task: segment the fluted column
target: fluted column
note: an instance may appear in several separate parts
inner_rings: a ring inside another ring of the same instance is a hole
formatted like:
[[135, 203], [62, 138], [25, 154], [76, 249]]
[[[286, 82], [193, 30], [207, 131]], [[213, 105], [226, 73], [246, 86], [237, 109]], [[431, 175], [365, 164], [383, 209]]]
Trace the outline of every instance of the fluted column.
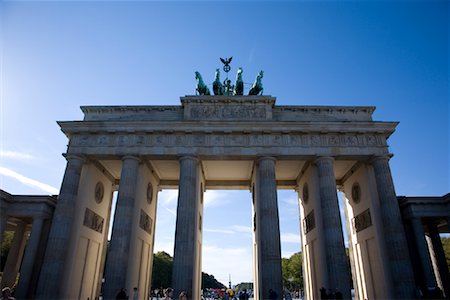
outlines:
[[19, 299], [24, 299], [29, 298], [27, 294], [30, 287], [30, 283], [33, 269], [35, 262], [36, 254], [38, 250], [41, 237], [44, 220], [44, 216], [36, 216], [33, 220], [30, 236], [26, 246], [24, 257], [22, 263], [20, 270], [20, 276], [16, 296]]
[[380, 156], [374, 158], [370, 161], [373, 167], [380, 205], [381, 215], [383, 226], [383, 230], [385, 238], [390, 269], [396, 299], [403, 299], [414, 298], [415, 287], [413, 273], [408, 250], [406, 239], [396, 195], [389, 165], [389, 158], [386, 156]]
[[435, 287], [436, 285], [432, 264], [424, 231], [422, 222], [420, 218], [412, 218], [411, 221], [412, 227], [414, 234], [414, 239], [416, 243], [416, 248], [418, 252], [420, 258], [420, 262], [426, 286], [429, 287]]
[[190, 299], [200, 299], [200, 295], [193, 295], [194, 287], [194, 276], [201, 276], [201, 274], [195, 274], [195, 265], [197, 257], [196, 245], [197, 241], [197, 221], [199, 194], [199, 188], [200, 172], [198, 158], [187, 156], [180, 159], [179, 195], [178, 199], [176, 225], [173, 265], [172, 282], [174, 290], [174, 295], [178, 295], [183, 290], [187, 292]]
[[6, 229], [7, 221], [8, 217], [6, 211], [6, 205], [4, 208], [3, 205], [0, 208], [0, 245], [3, 241], [3, 239], [4, 233]]
[[26, 223], [20, 221], [17, 223], [10, 249], [8, 253], [7, 259], [4, 267], [2, 280], [1, 287], [6, 287], [4, 286], [12, 287], [15, 283], [20, 266], [25, 246], [26, 238]]
[[334, 159], [331, 157], [321, 157], [313, 161], [317, 168], [318, 175], [322, 216], [323, 237], [325, 240], [326, 262], [328, 277], [328, 288], [333, 290], [338, 289], [342, 292], [344, 299], [350, 299], [350, 279], [349, 268], [346, 255], [338, 200], [337, 194], [336, 179], [334, 173]]
[[82, 168], [84, 161], [83, 157], [72, 155], [66, 155], [67, 164], [60, 192], [53, 217], [52, 225], [50, 231], [44, 260], [40, 274], [36, 299], [60, 299], [60, 288], [62, 285], [62, 281], [69, 242], [72, 237], [70, 236], [72, 228], [75, 207]]
[[438, 283], [439, 287], [443, 290], [448, 300], [450, 297], [450, 276], [448, 266], [446, 260], [445, 254], [437, 226], [434, 221], [429, 221], [427, 225], [431, 241], [433, 254], [435, 258], [438, 272]]
[[103, 292], [105, 299], [113, 299], [121, 288], [126, 288], [126, 278], [133, 221], [133, 214], [135, 199], [135, 195], [138, 176], [139, 158], [132, 156], [125, 156], [121, 159], [123, 161], [120, 179], [119, 188], [114, 218], [111, 241], [106, 263], [105, 284]]
[[257, 160], [256, 171], [256, 194], [255, 201], [259, 201], [256, 206], [256, 216], [257, 220], [256, 224], [259, 233], [257, 243], [258, 244], [259, 266], [258, 287], [261, 292], [260, 299], [269, 299], [269, 290], [273, 289], [281, 298], [282, 292], [281, 251], [278, 207], [277, 198], [277, 189], [275, 173], [275, 168], [276, 160], [272, 157], [263, 157]]

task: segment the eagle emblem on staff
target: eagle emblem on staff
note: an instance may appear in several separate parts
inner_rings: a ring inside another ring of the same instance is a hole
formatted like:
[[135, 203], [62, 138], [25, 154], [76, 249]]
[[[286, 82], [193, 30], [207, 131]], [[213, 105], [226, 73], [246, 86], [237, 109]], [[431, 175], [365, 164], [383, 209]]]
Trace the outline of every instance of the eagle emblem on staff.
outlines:
[[229, 57], [231, 58], [220, 58], [221, 61], [224, 65], [223, 70], [228, 73], [230, 71], [231, 67], [229, 65], [231, 62], [233, 57]]

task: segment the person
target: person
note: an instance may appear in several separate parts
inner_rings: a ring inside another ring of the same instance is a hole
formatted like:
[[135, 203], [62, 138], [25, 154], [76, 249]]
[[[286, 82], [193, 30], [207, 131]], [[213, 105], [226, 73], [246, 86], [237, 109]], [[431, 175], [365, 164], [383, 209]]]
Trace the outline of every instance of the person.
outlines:
[[173, 289], [169, 287], [170, 288], [167, 288], [164, 292], [164, 298], [162, 299], [167, 300], [172, 300], [173, 294]]
[[126, 289], [122, 288], [121, 289], [116, 296], [116, 298], [117, 300], [122, 299], [128, 299], [126, 292]]
[[135, 300], [139, 300], [139, 294], [138, 289], [139, 288], [135, 287], [133, 289], [133, 298], [131, 299]]
[[292, 296], [290, 292], [290, 291], [287, 290], [285, 294], [285, 300], [292, 300]]
[[179, 296], [179, 300], [188, 300], [187, 293], [186, 291], [182, 291]]
[[325, 287], [321, 287], [320, 290], [320, 299], [328, 299], [328, 295], [327, 295]]
[[335, 294], [335, 298], [336, 300], [341, 299], [343, 299], [343, 295], [338, 288], [337, 290], [336, 288]]
[[269, 289], [269, 298], [270, 300], [274, 300], [278, 299], [278, 295], [274, 290], [270, 289]]
[[15, 300], [15, 298], [11, 296], [11, 289], [8, 287], [4, 287], [1, 292], [2, 292], [2, 297], [0, 299], [3, 300]]

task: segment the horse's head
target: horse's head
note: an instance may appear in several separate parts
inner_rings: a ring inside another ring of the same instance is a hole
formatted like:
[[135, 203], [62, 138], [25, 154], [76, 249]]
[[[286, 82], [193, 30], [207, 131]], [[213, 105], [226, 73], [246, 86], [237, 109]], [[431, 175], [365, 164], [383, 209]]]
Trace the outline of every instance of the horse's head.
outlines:
[[215, 74], [215, 80], [216, 80], [220, 81], [219, 77], [220, 79], [220, 71], [217, 67]]
[[195, 79], [197, 80], [201, 79], [201, 75], [200, 74], [198, 71], [195, 71]]
[[242, 79], [242, 76], [243, 70], [240, 66], [237, 71], [237, 77], [238, 79]]
[[260, 79], [264, 78], [263, 77], [263, 73], [264, 74], [263, 70], [261, 70], [258, 75], [257, 77]]

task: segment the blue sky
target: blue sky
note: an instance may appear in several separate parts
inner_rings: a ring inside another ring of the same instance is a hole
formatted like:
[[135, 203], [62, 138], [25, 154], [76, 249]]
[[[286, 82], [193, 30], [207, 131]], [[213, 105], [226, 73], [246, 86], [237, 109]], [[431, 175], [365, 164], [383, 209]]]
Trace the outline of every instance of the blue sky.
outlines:
[[[56, 124], [57, 120], [82, 120], [81, 105], [177, 105], [181, 96], [195, 93], [194, 71], [198, 70], [206, 81], [212, 82], [215, 68], [222, 67], [218, 58], [233, 56], [232, 79], [238, 67], [243, 67], [244, 82], [252, 83], [258, 70], [264, 70], [265, 94], [276, 96], [278, 105], [376, 105], [375, 120], [401, 122], [389, 141], [390, 150], [394, 155], [391, 164], [397, 195], [441, 195], [450, 191], [449, 162], [449, 1], [383, 1], [341, 2], [333, 1], [311, 2], [232, 1], [228, 2], [78, 1], [2, 1], [0, 5], [1, 96], [0, 147], [0, 187], [14, 194], [47, 194], [59, 189], [66, 162], [60, 154], [66, 151], [67, 140]], [[251, 280], [251, 207], [250, 193], [246, 191], [208, 191], [206, 195], [205, 227], [203, 269], [226, 283], [231, 273], [233, 281]], [[283, 257], [300, 250], [296, 194], [289, 191], [279, 191]], [[176, 191], [165, 191], [160, 194], [157, 223], [156, 249], [173, 252], [174, 209], [176, 204]]]

